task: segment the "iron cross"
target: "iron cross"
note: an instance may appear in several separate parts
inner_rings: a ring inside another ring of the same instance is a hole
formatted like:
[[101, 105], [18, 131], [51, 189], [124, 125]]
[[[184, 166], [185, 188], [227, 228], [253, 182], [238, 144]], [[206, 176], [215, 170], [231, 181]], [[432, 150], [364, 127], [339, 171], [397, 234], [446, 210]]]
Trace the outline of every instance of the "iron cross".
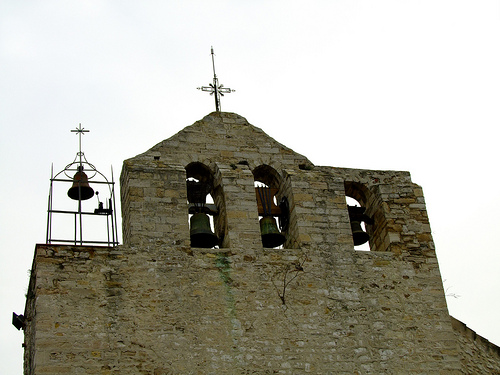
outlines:
[[79, 137], [79, 154], [81, 154], [81, 138], [84, 133], [90, 132], [89, 130], [85, 130], [85, 129], [81, 127], [81, 123], [80, 123], [78, 128], [74, 129], [76, 130], [71, 130], [71, 132], [77, 133], [77, 134]]
[[221, 84], [219, 85], [218, 79], [216, 75], [215, 68], [213, 47], [211, 47], [211, 51], [213, 68], [214, 75], [213, 79], [213, 83], [206, 86], [196, 88], [202, 91], [210, 92], [210, 95], [214, 95], [215, 101], [216, 111], [220, 113], [220, 96], [224, 96], [225, 93], [230, 93], [236, 91], [225, 87]]

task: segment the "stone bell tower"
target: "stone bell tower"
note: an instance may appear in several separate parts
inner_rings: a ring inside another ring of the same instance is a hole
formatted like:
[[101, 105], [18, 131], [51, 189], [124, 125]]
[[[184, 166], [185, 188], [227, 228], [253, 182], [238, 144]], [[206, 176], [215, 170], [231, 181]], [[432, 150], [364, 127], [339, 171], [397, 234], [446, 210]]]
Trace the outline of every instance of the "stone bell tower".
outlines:
[[[462, 373], [459, 351], [448, 313], [421, 187], [413, 183], [408, 172], [361, 170], [318, 166], [273, 139], [234, 113], [214, 112], [149, 150], [124, 162], [121, 177], [121, 197], [123, 224], [123, 245], [111, 247], [37, 244], [25, 313], [25, 374], [67, 373], [98, 374], [301, 374]], [[371, 251], [357, 251], [354, 243], [368, 240]], [[346, 197], [354, 198], [361, 207], [348, 209]]]

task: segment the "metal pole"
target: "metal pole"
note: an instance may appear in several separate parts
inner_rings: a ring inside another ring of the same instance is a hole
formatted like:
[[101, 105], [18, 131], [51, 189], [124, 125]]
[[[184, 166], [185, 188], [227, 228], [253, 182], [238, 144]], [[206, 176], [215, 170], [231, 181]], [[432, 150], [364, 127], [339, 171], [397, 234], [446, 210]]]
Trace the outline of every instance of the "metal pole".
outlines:
[[[114, 179], [113, 169], [111, 166], [111, 171], [112, 177], [111, 175], [112, 183], [112, 207], [111, 207], [113, 216], [112, 219], [113, 241], [113, 245], [118, 245], [118, 229], [115, 209], [116, 209], [115, 197], [115, 193], [114, 184], [115, 186]], [[114, 223], [113, 225], [113, 221], [114, 219]], [[111, 201], [110, 204], [111, 206]]]
[[214, 54], [213, 47], [211, 47], [211, 51], [213, 68], [214, 77], [213, 80], [214, 92], [216, 111], [220, 113], [219, 99], [218, 84], [218, 80], [216, 75], [214, 59]]
[[50, 243], [51, 235], [51, 229], [52, 203], [52, 199], [53, 179], [53, 163], [51, 166], [51, 176], [48, 201], [47, 224], [46, 243], [48, 244]]
[[214, 93], [215, 101], [216, 111], [219, 112], [220, 112], [219, 99], [218, 85], [217, 78], [214, 77], [213, 82], [214, 80]]
[[76, 247], [77, 243], [77, 213], [75, 213], [74, 218], [74, 231], [75, 235], [74, 236], [74, 243]]
[[82, 203], [81, 196], [81, 178], [78, 182], [78, 198], [79, 198], [78, 202], [78, 206], [79, 224], [79, 229], [80, 245], [82, 245], [82, 216], [81, 201]]

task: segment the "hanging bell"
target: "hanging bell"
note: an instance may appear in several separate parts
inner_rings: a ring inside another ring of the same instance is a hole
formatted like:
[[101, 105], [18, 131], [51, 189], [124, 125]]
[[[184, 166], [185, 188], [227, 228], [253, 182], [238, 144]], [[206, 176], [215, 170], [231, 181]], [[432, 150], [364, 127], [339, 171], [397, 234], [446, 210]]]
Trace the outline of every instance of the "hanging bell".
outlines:
[[72, 187], [68, 191], [68, 195], [71, 199], [76, 200], [87, 200], [93, 197], [95, 191], [89, 186], [88, 179], [87, 175], [83, 171], [83, 166], [79, 165], [78, 168], [78, 172], [74, 175]]
[[361, 222], [357, 221], [351, 221], [351, 227], [354, 245], [357, 246], [361, 245], [369, 241], [369, 235], [364, 231], [363, 230], [361, 226]]
[[201, 248], [212, 248], [218, 244], [218, 239], [216, 235], [211, 231], [210, 225], [210, 221], [208, 215], [204, 213], [196, 213], [191, 216], [190, 221], [190, 230], [191, 246]]
[[284, 235], [280, 232], [277, 226], [275, 218], [272, 216], [264, 216], [260, 221], [260, 226], [263, 245], [266, 248], [274, 248], [284, 244], [286, 239]]
[[361, 245], [369, 241], [370, 238], [367, 232], [364, 231], [361, 226], [361, 222], [364, 222], [368, 224], [373, 224], [374, 220], [365, 214], [365, 207], [348, 206], [348, 210], [350, 221], [354, 245], [357, 246]]

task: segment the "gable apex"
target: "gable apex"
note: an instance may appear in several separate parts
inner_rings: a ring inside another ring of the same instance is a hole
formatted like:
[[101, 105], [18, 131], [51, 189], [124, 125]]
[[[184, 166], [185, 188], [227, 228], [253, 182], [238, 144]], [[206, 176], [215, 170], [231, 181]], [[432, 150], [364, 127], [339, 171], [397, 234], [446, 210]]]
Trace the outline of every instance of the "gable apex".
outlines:
[[[279, 170], [292, 165], [296, 166], [300, 164], [313, 165], [308, 159], [280, 143], [268, 135], [261, 129], [251, 124], [243, 117], [235, 113], [225, 112], [213, 112], [191, 125], [186, 127], [171, 137], [160, 142], [147, 151], [125, 161], [127, 165], [139, 163], [143, 165], [152, 163], [151, 167], [156, 163], [173, 165], [174, 164], [185, 166], [192, 162], [201, 162], [208, 165], [214, 163], [236, 164], [243, 161], [248, 162], [251, 167], [256, 167], [263, 164], [271, 165]], [[255, 160], [255, 154], [259, 154], [259, 160]]]

